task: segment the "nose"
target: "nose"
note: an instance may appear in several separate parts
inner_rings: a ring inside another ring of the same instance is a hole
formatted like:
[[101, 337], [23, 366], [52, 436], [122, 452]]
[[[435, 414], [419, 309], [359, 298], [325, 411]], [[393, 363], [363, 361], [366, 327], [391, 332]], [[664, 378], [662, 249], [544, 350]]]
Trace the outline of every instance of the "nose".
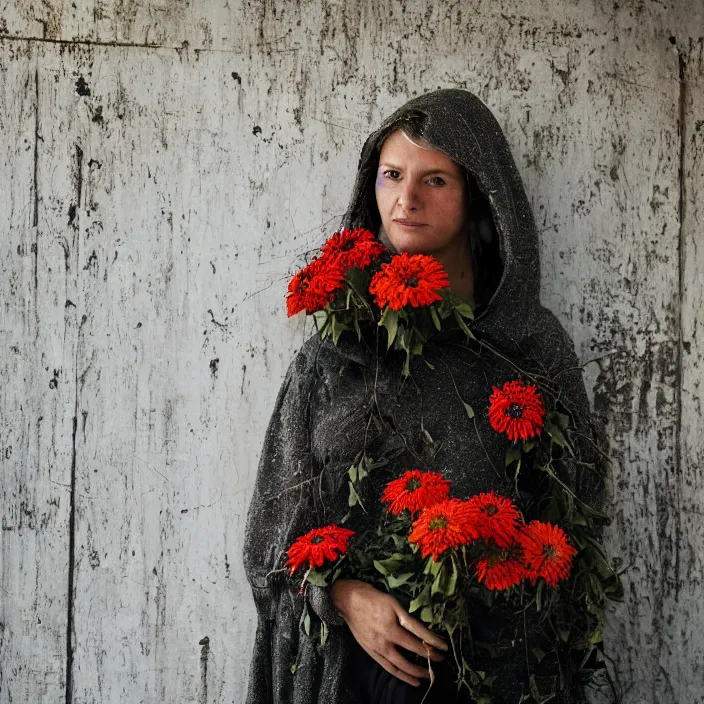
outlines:
[[410, 179], [405, 179], [401, 184], [401, 188], [398, 197], [398, 204], [404, 211], [409, 212], [415, 211], [419, 209], [421, 205], [421, 196], [417, 184]]

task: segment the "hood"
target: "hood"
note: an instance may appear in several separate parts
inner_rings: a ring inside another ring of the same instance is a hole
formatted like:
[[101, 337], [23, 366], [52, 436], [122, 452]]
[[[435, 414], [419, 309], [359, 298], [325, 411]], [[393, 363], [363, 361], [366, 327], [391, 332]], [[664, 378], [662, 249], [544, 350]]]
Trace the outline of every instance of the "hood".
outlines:
[[531, 208], [505, 136], [489, 108], [473, 94], [459, 89], [443, 89], [412, 99], [387, 118], [379, 128], [369, 136], [363, 147], [352, 197], [343, 224], [348, 227], [365, 227], [377, 232], [379, 218], [374, 196], [374, 187], [380, 147], [391, 130], [401, 126], [407, 117], [417, 115], [421, 124], [420, 135], [436, 148], [465, 168], [488, 207], [493, 225], [489, 234], [484, 228], [485, 251], [493, 249], [503, 269], [498, 280], [485, 293], [487, 299], [471, 325], [475, 331], [506, 340], [507, 332], [516, 344], [528, 333], [533, 309], [539, 309], [540, 273], [538, 239]]

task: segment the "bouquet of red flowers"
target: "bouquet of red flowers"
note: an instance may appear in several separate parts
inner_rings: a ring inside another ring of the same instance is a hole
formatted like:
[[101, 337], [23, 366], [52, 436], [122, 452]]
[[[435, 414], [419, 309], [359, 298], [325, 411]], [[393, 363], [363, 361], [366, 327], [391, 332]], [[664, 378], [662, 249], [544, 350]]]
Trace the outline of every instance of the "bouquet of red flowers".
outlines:
[[[290, 572], [305, 568], [301, 589], [304, 594], [306, 583], [327, 587], [340, 577], [359, 579], [395, 595], [406, 609], [450, 641], [458, 686], [465, 686], [478, 701], [491, 702], [492, 678], [473, 668], [467, 649], [479, 646], [471, 637], [470, 607], [480, 603], [518, 621], [534, 617], [554, 630], [565, 649], [576, 650], [585, 665], [601, 640], [604, 598], [620, 598], [621, 585], [589, 528], [599, 514], [580, 502], [552, 471], [553, 449], [568, 447], [569, 416], [555, 411], [547, 415], [541, 395], [536, 387], [515, 379], [492, 391], [488, 416], [492, 427], [511, 441], [506, 458], [507, 468], [517, 476], [522, 463], [531, 463], [552, 478], [553, 487], [536, 518], [527, 521], [513, 499], [490, 491], [464, 499], [450, 497], [450, 482], [437, 472], [410, 469], [386, 485], [380, 500], [385, 506], [375, 527], [357, 532], [335, 525], [313, 530], [297, 539], [288, 550]], [[359, 506], [361, 487], [375, 463], [366, 457], [350, 468], [350, 507]], [[530, 653], [532, 696], [536, 702], [548, 700], [549, 695], [539, 693], [536, 676], [549, 661], [549, 653], [535, 646]], [[311, 632], [311, 617], [306, 609], [304, 620], [306, 631]], [[325, 623], [321, 623], [321, 644], [327, 637]], [[354, 524], [354, 510], [342, 520]], [[584, 619], [584, 603], [590, 616]]]
[[288, 287], [287, 307], [289, 317], [303, 311], [314, 316], [317, 327], [323, 338], [331, 336], [335, 345], [343, 331], [352, 330], [361, 338], [360, 322], [377, 323], [387, 331], [387, 347], [404, 351], [406, 356], [403, 374], [408, 376], [411, 356], [422, 355], [424, 343], [450, 318], [472, 339], [472, 334], [465, 321], [473, 319], [472, 306], [451, 296], [448, 276], [441, 264], [433, 256], [421, 254], [390, 254], [370, 231], [360, 228], [351, 230], [343, 228], [331, 236], [323, 246], [321, 254], [293, 276]]

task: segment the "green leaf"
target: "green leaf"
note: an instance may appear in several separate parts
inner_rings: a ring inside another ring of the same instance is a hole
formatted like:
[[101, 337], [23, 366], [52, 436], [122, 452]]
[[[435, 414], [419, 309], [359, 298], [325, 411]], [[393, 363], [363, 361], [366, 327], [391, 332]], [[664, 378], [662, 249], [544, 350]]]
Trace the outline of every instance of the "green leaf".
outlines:
[[433, 305], [430, 309], [430, 312], [432, 320], [437, 330], [440, 331], [441, 329], [441, 324], [437, 311]]
[[373, 561], [374, 566], [380, 573], [386, 577], [390, 576], [390, 573], [386, 566], [381, 563], [383, 562], [376, 560]]
[[348, 476], [349, 474], [350, 479], [353, 483], [357, 481], [357, 474], [358, 470], [356, 465], [352, 465], [348, 471]]
[[[439, 570], [431, 587], [431, 595], [438, 593], [446, 597], [452, 596], [455, 592], [457, 580], [457, 569], [454, 560], [446, 560], [441, 563], [441, 569]], [[451, 569], [447, 568], [451, 565]]]
[[324, 647], [326, 643], [328, 635], [328, 629], [327, 624], [323, 621], [321, 621], [320, 638], [320, 643], [321, 647]]
[[327, 578], [331, 571], [329, 569], [322, 572], [318, 572], [317, 570], [310, 570], [307, 575], [306, 581], [312, 585], [323, 587], [327, 587], [328, 585]]
[[399, 315], [397, 311], [387, 306], [384, 310], [380, 319], [378, 325], [386, 328], [388, 336], [387, 350], [389, 349], [394, 342], [398, 331], [398, 325]]
[[353, 327], [356, 333], [357, 333], [358, 341], [361, 341], [362, 336], [362, 332], [360, 327], [357, 313], [355, 312], [354, 316], [353, 317]]
[[407, 540], [405, 537], [395, 534], [391, 534], [391, 538], [394, 544], [394, 547], [398, 550], [404, 550], [407, 546]]
[[387, 577], [386, 581], [388, 585], [389, 589], [395, 589], [407, 583], [409, 579], [410, 579], [416, 575], [411, 572], [405, 573], [396, 576], [391, 575]]
[[339, 321], [339, 320], [336, 314], [331, 315], [332, 326], [333, 344], [337, 345], [339, 338], [343, 331], [349, 329], [347, 325]]
[[324, 328], [328, 318], [328, 312], [324, 309], [322, 309], [313, 313], [314, 322], [315, 322], [317, 331], [320, 331]]
[[456, 560], [452, 560], [452, 570], [449, 575], [447, 584], [446, 595], [450, 596], [454, 594], [456, 589], [458, 574], [457, 565], [455, 561]]
[[464, 321], [463, 317], [455, 310], [455, 314], [454, 316], [456, 321], [458, 325], [469, 339], [476, 339], [474, 335]]
[[454, 304], [454, 310], [458, 312], [462, 317], [474, 320], [474, 312], [472, 308], [468, 303], [464, 302]]
[[349, 493], [348, 504], [350, 507], [354, 506], [358, 504], [361, 506], [362, 510], [365, 510], [362, 502], [359, 496], [352, 483], [348, 482], [349, 489]]
[[542, 606], [543, 595], [545, 588], [545, 582], [541, 579], [538, 584], [536, 592], [536, 611], [540, 613]]
[[433, 623], [433, 612], [431, 606], [427, 606], [422, 609], [420, 616], [421, 620], [427, 623]]
[[472, 407], [468, 404], [463, 401], [462, 402], [468, 417], [470, 420], [474, 418], [475, 417], [475, 413]]
[[510, 446], [506, 453], [505, 462], [505, 466], [507, 467], [514, 462], [520, 460], [521, 456], [521, 452], [519, 447], [515, 446]]
[[310, 614], [306, 612], [305, 616], [304, 617], [304, 630], [306, 634], [306, 635], [310, 635], [311, 621]]
[[444, 585], [445, 578], [444, 571], [440, 571], [436, 576], [433, 583], [431, 587], [431, 595], [434, 595], [438, 593], [445, 594]]
[[410, 351], [407, 350], [403, 368], [402, 372], [402, 376], [407, 378], [410, 374]]
[[426, 585], [420, 594], [415, 598], [411, 602], [409, 606], [409, 613], [412, 613], [424, 606], [428, 605], [430, 600], [429, 587]]
[[546, 654], [547, 653], [538, 647], [533, 647], [532, 646], [531, 651], [534, 657], [535, 657], [536, 663], [540, 663], [542, 661]]
[[564, 436], [562, 430], [558, 426], [553, 424], [553, 423], [549, 421], [545, 423], [545, 430], [556, 443], [560, 446], [564, 448], [568, 447], [568, 444]]
[[603, 629], [600, 624], [591, 635], [588, 639], [588, 643], [592, 645], [597, 645], [603, 641]]
[[436, 576], [442, 567], [443, 563], [442, 561], [435, 561], [432, 556], [427, 558], [425, 566], [423, 572], [425, 574], [431, 574], [432, 576]]
[[588, 525], [586, 518], [579, 511], [575, 511], [572, 519], [572, 523], [576, 525], [584, 526]]
[[405, 566], [411, 556], [398, 553], [395, 553], [388, 558], [381, 560], [374, 560], [374, 566], [380, 573], [387, 577], [394, 575], [401, 567]]
[[570, 418], [568, 415], [557, 412], [555, 412], [554, 417], [556, 423], [561, 430], [565, 430], [569, 427]]

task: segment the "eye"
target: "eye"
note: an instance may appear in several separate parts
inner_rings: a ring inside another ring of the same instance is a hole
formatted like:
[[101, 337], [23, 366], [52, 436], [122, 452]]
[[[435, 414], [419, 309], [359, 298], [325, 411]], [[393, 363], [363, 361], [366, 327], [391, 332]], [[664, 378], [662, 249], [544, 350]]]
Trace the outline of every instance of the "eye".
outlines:
[[433, 176], [435, 177], [431, 177], [428, 181], [431, 185], [440, 186], [445, 185], [445, 181], [442, 177], [438, 176]]
[[397, 180], [400, 176], [400, 174], [397, 170], [391, 169], [387, 169], [383, 171], [383, 175], [393, 180]]

